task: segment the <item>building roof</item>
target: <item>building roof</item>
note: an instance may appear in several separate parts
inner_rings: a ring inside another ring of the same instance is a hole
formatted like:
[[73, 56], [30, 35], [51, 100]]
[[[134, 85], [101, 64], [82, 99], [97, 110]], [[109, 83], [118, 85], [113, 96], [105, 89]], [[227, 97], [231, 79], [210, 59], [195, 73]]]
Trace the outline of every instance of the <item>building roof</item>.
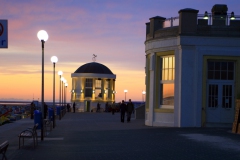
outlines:
[[89, 62], [91, 63], [87, 63], [79, 67], [74, 73], [89, 73], [104, 74], [113, 74], [111, 70], [109, 68], [102, 64], [95, 62]]

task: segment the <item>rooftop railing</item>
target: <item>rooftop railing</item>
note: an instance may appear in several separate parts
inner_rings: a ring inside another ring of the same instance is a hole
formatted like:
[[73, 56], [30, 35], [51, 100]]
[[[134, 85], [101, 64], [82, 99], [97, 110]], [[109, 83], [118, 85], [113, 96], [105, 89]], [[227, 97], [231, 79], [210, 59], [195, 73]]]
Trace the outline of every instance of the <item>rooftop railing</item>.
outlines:
[[223, 21], [223, 24], [226, 24], [224, 25], [229, 26], [231, 21], [233, 21], [240, 20], [240, 16], [236, 15], [236, 17], [233, 12], [229, 14], [223, 15], [213, 15], [206, 12], [204, 13], [206, 14], [198, 14], [198, 19], [203, 19], [208, 21], [207, 25], [208, 24], [209, 25], [213, 25], [213, 21], [215, 20], [219, 21]]
[[[223, 23], [227, 26], [231, 25], [230, 24], [230, 21], [233, 21], [240, 20], [240, 16], [238, 15], [234, 15], [234, 13], [233, 12], [229, 14], [223, 15], [213, 15], [210, 13], [206, 13], [205, 11], [205, 14], [198, 14], [197, 20], [197, 24], [199, 19], [202, 19], [207, 21], [207, 25], [213, 25], [213, 21], [216, 20], [220, 21], [224, 21]], [[163, 28], [173, 27], [175, 26], [179, 26], [179, 17], [173, 17], [166, 19], [163, 24]]]
[[166, 19], [163, 24], [163, 28], [166, 28], [175, 26], [179, 26], [179, 17], [173, 17]]

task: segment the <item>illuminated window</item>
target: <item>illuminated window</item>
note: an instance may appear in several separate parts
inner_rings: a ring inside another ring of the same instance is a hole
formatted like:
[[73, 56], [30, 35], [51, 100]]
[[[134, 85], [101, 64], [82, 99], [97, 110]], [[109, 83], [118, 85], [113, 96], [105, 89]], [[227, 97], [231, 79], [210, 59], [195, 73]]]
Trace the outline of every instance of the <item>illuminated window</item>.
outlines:
[[161, 64], [162, 69], [161, 67], [162, 71], [162, 76], [161, 80], [174, 80], [175, 76], [174, 74], [175, 64], [175, 57], [173, 56], [170, 56], [166, 57], [162, 57], [161, 60], [162, 66]]
[[161, 84], [162, 91], [161, 94], [161, 103], [159, 104], [164, 105], [172, 105], [173, 107], [174, 103], [174, 83], [167, 84], [165, 83], [166, 84]]
[[102, 80], [95, 80], [95, 97], [98, 98], [102, 98], [101, 88], [102, 84]]
[[169, 108], [173, 108], [174, 104], [174, 88], [175, 70], [175, 58], [172, 54], [171, 56], [168, 56], [160, 57], [160, 94], [160, 106], [161, 108], [165, 106], [173, 106]]

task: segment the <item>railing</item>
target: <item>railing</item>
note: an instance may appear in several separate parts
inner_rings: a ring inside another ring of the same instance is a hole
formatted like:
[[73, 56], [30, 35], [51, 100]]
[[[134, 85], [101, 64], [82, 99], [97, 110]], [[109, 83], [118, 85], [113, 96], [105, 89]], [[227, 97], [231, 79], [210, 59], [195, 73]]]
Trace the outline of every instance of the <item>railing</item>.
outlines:
[[179, 17], [173, 17], [166, 19], [163, 24], [163, 28], [166, 28], [175, 26], [179, 26]]
[[213, 20], [225, 21], [225, 25], [228, 26], [230, 25], [230, 21], [240, 20], [240, 16], [237, 15], [237, 16], [231, 14], [221, 15], [213, 15], [209, 13], [204, 13], [206, 14], [198, 14], [198, 17], [196, 18], [200, 19], [204, 19], [208, 21], [208, 25], [213, 25]]
[[[221, 15], [213, 15], [210, 13], [206, 13], [204, 14], [198, 14], [197, 19], [197, 20], [202, 19], [204, 19], [208, 21], [207, 24], [209, 25], [213, 25], [213, 20], [225, 20], [225, 24], [226, 26], [230, 25], [230, 21], [240, 20], [240, 16], [239, 15], [235, 15], [237, 16], [231, 14]], [[163, 23], [163, 28], [167, 28], [177, 26], [179, 26], [179, 17], [173, 17], [166, 19]]]

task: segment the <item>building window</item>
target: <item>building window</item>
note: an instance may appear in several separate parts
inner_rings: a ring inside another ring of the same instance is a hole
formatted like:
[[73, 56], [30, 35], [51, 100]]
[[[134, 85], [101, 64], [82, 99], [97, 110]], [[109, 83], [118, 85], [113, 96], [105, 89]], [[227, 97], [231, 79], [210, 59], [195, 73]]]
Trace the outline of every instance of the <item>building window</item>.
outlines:
[[[160, 78], [160, 106], [161, 108], [165, 106], [165, 107], [168, 106], [174, 106], [174, 88], [175, 70], [175, 59], [174, 55], [170, 55], [172, 56], [168, 56], [160, 57]], [[169, 107], [171, 108], [173, 107]]]
[[92, 92], [93, 80], [92, 79], [88, 79], [87, 77], [85, 84], [85, 97], [92, 97]]
[[175, 74], [174, 76], [175, 62], [175, 57], [173, 56], [170, 56], [166, 57], [162, 57], [161, 60], [162, 65], [161, 66], [162, 72], [162, 76], [161, 80], [174, 80], [175, 76], [174, 78]]
[[234, 80], [234, 62], [229, 62], [223, 61], [225, 62], [217, 61], [208, 61], [208, 79], [211, 80]]
[[95, 80], [95, 97], [98, 98], [102, 98], [102, 92], [101, 94], [102, 87], [101, 89], [102, 84], [102, 80]]

